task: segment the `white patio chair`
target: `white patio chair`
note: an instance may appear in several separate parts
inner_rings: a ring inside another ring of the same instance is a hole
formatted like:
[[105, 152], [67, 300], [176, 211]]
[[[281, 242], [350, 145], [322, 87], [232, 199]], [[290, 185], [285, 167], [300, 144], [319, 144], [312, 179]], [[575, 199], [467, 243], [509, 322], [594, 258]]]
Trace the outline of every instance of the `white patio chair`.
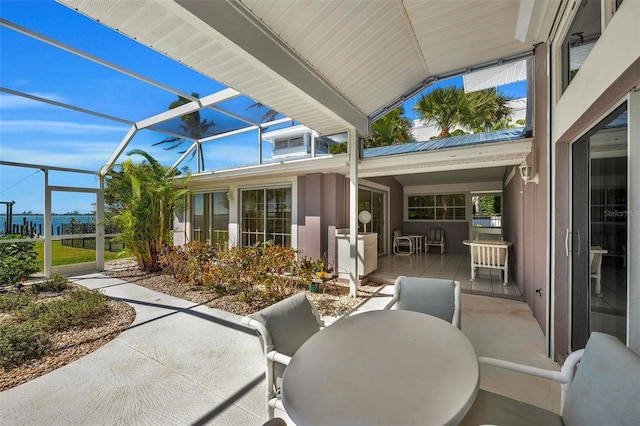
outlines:
[[284, 411], [284, 407], [280, 398], [280, 392], [282, 376], [292, 357], [301, 345], [324, 326], [316, 307], [313, 303], [309, 301], [304, 293], [300, 293], [278, 302], [252, 315], [243, 317], [241, 323], [253, 327], [259, 334], [265, 356], [266, 364], [267, 399], [268, 419], [274, 418], [274, 407]]
[[[402, 231], [398, 230], [393, 230], [393, 253], [397, 255], [412, 255], [415, 251], [413, 239], [411, 237], [402, 235]], [[406, 248], [406, 251], [402, 250], [402, 248]]]
[[497, 425], [572, 425], [578, 426], [625, 425], [637, 425], [640, 419], [640, 355], [632, 351], [612, 335], [593, 332], [590, 337], [585, 348], [572, 353], [566, 360], [560, 372], [547, 370], [491, 358], [479, 357], [479, 364], [493, 366], [531, 375], [560, 383], [562, 390], [560, 414], [481, 389], [472, 407], [460, 424], [464, 426], [488, 424]]
[[445, 253], [445, 234], [443, 229], [437, 228], [432, 228], [427, 231], [427, 235], [425, 235], [425, 248], [426, 252], [429, 252], [429, 246], [440, 246], [441, 255]]
[[440, 318], [451, 323], [458, 328], [461, 328], [460, 289], [460, 282], [451, 280], [401, 276], [396, 279], [394, 287], [394, 294], [392, 300], [386, 305], [384, 309], [390, 309], [393, 307], [400, 310], [406, 310], [420, 312]]

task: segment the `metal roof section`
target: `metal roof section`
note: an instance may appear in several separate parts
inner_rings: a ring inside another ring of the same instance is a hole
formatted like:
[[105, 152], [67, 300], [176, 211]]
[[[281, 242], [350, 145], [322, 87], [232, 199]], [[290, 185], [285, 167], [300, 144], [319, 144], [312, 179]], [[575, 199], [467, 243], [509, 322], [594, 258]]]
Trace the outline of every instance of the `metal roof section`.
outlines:
[[518, 128], [506, 129], [490, 132], [472, 134], [420, 142], [415, 142], [379, 147], [364, 149], [363, 158], [373, 158], [401, 154], [415, 153], [442, 149], [457, 148], [469, 146], [489, 143], [513, 141], [524, 138], [525, 134], [524, 126]]
[[[359, 164], [359, 176], [363, 178], [390, 175], [396, 176], [449, 171], [455, 171], [517, 165], [521, 164], [533, 148], [533, 138], [524, 138], [524, 128], [515, 128], [480, 134], [474, 134], [431, 141], [401, 144], [385, 147], [365, 149], [364, 157]], [[267, 160], [262, 164], [246, 164], [240, 167], [194, 174], [191, 183], [196, 185], [210, 183], [212, 179], [221, 182], [240, 179], [252, 179], [258, 174], [262, 176], [303, 175], [312, 170], [317, 173], [337, 173], [345, 175], [349, 174], [348, 154], [313, 156], [307, 155], [298, 157], [294, 160], [282, 161]]]

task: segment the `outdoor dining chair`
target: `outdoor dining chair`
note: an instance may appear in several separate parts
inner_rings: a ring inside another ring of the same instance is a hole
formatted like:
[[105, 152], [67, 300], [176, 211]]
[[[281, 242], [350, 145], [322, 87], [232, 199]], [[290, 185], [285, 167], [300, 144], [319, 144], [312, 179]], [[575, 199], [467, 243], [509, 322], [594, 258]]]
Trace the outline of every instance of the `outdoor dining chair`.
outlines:
[[481, 389], [472, 407], [460, 424], [464, 426], [485, 424], [502, 425], [575, 425], [583, 426], [598, 425], [637, 425], [640, 418], [640, 355], [634, 352], [613, 336], [593, 331], [585, 348], [574, 352], [567, 358], [560, 372], [542, 369], [491, 358], [478, 357], [479, 364], [498, 367], [554, 381], [561, 384], [561, 413], [557, 414], [538, 407]]
[[[413, 239], [411, 237], [402, 235], [402, 230], [393, 230], [393, 253], [397, 255], [412, 255], [415, 251]], [[403, 249], [406, 248], [406, 250]]]
[[425, 250], [429, 253], [429, 246], [440, 246], [441, 255], [445, 253], [445, 234], [443, 229], [439, 228], [430, 228], [425, 236]]
[[452, 323], [457, 328], [461, 329], [460, 288], [460, 282], [451, 280], [414, 277], [401, 276], [396, 279], [394, 287], [394, 294], [392, 300], [386, 305], [384, 309], [396, 308], [395, 309], [415, 311], [431, 315]]
[[278, 302], [252, 315], [243, 317], [241, 322], [255, 329], [259, 334], [266, 362], [267, 401], [268, 415], [269, 420], [274, 417], [274, 408], [284, 411], [284, 407], [280, 398], [280, 392], [282, 377], [285, 369], [294, 354], [307, 340], [324, 326], [317, 309], [313, 303], [309, 301], [304, 293], [299, 293], [288, 298]]

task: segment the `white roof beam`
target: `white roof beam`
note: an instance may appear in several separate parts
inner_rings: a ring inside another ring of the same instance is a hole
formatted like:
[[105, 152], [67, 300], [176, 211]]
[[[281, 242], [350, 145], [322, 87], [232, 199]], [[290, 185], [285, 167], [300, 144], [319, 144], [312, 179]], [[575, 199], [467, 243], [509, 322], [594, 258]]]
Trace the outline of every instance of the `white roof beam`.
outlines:
[[260, 128], [265, 128], [274, 125], [281, 124], [287, 122], [292, 122], [293, 120], [287, 117], [260, 124], [261, 125], [255, 125], [236, 130], [223, 133], [204, 138], [198, 141], [202, 143], [234, 135], [251, 131], [256, 130]]
[[17, 167], [32, 168], [43, 170], [43, 171], [48, 170], [66, 172], [78, 173], [96, 175], [98, 172], [89, 170], [69, 168], [52, 166], [36, 165], [36, 164], [5, 161], [0, 161], [0, 165]]
[[171, 167], [171, 169], [176, 169], [181, 162], [197, 147], [198, 143], [199, 142], [194, 142], [183, 154]]
[[173, 119], [187, 114], [192, 113], [201, 109], [200, 103], [193, 101], [186, 104], [182, 105], [178, 107], [168, 110], [148, 118], [139, 121], [134, 124], [139, 129], [144, 129]]
[[101, 168], [99, 172], [101, 176], [105, 176], [110, 168], [121, 154], [126, 148], [135, 135], [137, 130], [134, 124], [129, 130], [122, 140], [105, 165]]
[[320, 107], [348, 128], [354, 126], [361, 135], [369, 135], [369, 118], [364, 114], [319, 73], [311, 67], [295, 52], [282, 42], [249, 11], [237, 0], [218, 1], [213, 8], [210, 3], [197, 0], [176, 0], [178, 4], [193, 15], [189, 18], [193, 23], [196, 18], [208, 25], [208, 29], [224, 36], [228, 41], [229, 47], [242, 57], [252, 62], [258, 67], [268, 72], [276, 79]]
[[[514, 37], [519, 41], [523, 43], [529, 43], [539, 39], [541, 32], [548, 24], [547, 12], [551, 1], [518, 0], [518, 12]], [[559, 1], [552, 1], [551, 3], [559, 3]]]
[[240, 95], [240, 92], [230, 88], [227, 88], [213, 94], [200, 98], [188, 103], [172, 109], [163, 112], [146, 119], [141, 120], [136, 123], [136, 127], [139, 129], [147, 128], [173, 119], [181, 116], [186, 115], [205, 108], [211, 108], [224, 114], [232, 116], [250, 124], [254, 124], [240, 117], [212, 106], [218, 103], [231, 99]]

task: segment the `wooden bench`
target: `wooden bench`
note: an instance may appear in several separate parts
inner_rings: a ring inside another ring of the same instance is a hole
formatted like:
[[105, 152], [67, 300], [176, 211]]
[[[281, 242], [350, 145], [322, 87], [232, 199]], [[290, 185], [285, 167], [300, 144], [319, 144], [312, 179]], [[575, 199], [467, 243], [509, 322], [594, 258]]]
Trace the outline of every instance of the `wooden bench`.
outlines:
[[471, 280], [475, 280], [476, 268], [481, 268], [498, 269], [503, 271], [503, 285], [508, 285], [508, 259], [510, 242], [504, 241], [496, 241], [464, 240], [463, 244], [470, 246], [471, 258]]

